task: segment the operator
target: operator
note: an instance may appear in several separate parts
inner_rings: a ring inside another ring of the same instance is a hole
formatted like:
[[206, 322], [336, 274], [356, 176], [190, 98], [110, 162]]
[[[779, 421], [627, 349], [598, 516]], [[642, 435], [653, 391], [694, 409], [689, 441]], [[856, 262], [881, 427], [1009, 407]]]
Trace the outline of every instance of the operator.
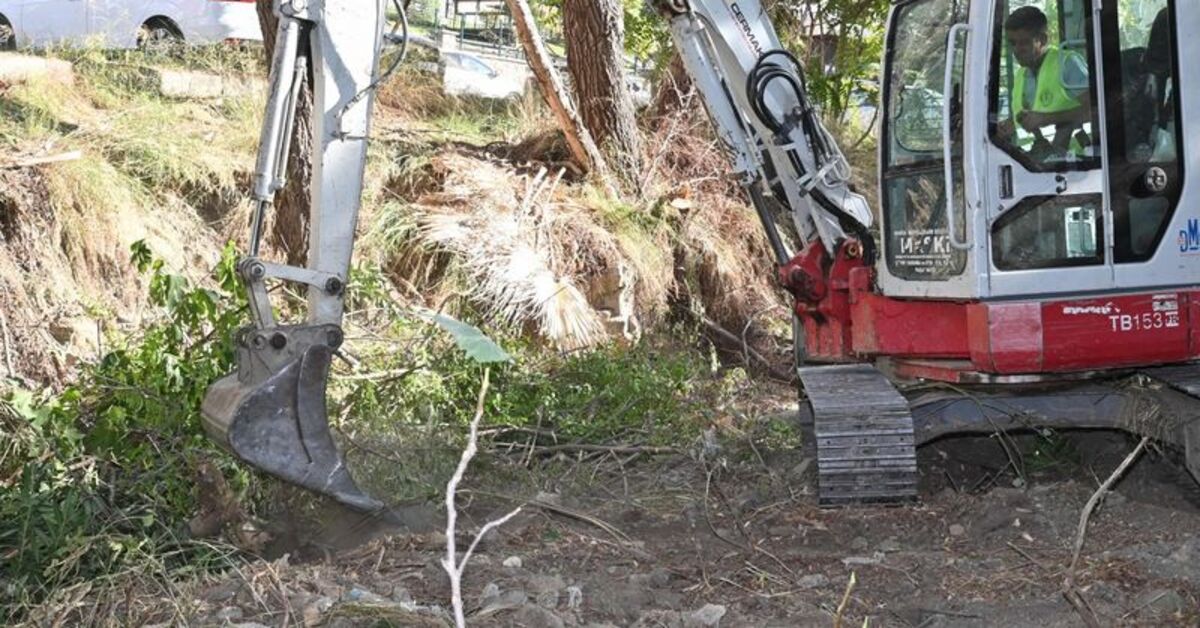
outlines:
[[[1035, 138], [1030, 152], [1042, 159], [1071, 152], [1079, 155], [1091, 143], [1081, 128], [1090, 118], [1091, 110], [1088, 69], [1080, 55], [1049, 44], [1048, 21], [1044, 13], [1036, 7], [1028, 6], [1015, 10], [1005, 22], [1006, 38], [1018, 64], [1011, 98], [1013, 118], [999, 122], [998, 133], [1001, 138], [1011, 139], [1016, 129], [1013, 121]], [[1055, 128], [1053, 140], [1046, 140], [1042, 129], [1051, 126]], [[1074, 133], [1080, 129], [1079, 137]]]

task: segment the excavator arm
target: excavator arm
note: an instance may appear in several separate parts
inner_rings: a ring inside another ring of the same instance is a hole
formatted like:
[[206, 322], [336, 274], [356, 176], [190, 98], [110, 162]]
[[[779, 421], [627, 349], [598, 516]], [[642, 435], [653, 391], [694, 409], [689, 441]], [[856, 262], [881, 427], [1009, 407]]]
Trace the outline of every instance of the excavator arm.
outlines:
[[[343, 341], [344, 300], [361, 197], [371, 115], [386, 14], [384, 0], [279, 0], [275, 8], [279, 21], [253, 189], [254, 210], [248, 255], [239, 261], [238, 272], [247, 292], [252, 321], [237, 337], [237, 370], [210, 386], [202, 406], [203, 423], [210, 436], [250, 464], [280, 478], [329, 497], [358, 511], [386, 513], [385, 505], [359, 490], [330, 434], [326, 406], [326, 387], [333, 357]], [[263, 226], [276, 194], [283, 186], [301, 85], [312, 77], [314, 157], [307, 266], [301, 267], [278, 264], [260, 258]], [[307, 311], [303, 321], [287, 324], [276, 319], [268, 285], [279, 282], [303, 285], [307, 291]]]
[[[248, 255], [239, 261], [238, 270], [247, 292], [252, 323], [237, 335], [237, 370], [211, 386], [201, 408], [206, 429], [212, 437], [250, 465], [360, 511], [389, 515], [384, 504], [361, 491], [351, 476], [329, 430], [325, 396], [332, 360], [343, 341], [341, 319], [363, 183], [367, 141], [385, 22], [385, 0], [278, 0], [275, 9], [279, 21], [253, 190], [254, 207]], [[658, 8], [669, 20], [671, 33], [714, 121], [719, 136], [732, 152], [734, 168], [760, 216], [781, 270], [796, 258], [781, 235], [766, 197], [772, 196], [788, 211], [805, 248], [832, 257], [848, 247], [868, 260], [874, 256], [870, 211], [864, 198], [849, 189], [849, 166], [811, 103], [798, 61], [783, 49], [759, 0], [658, 0]], [[301, 84], [311, 77], [313, 90], [314, 167], [307, 266], [280, 265], [260, 257], [263, 227], [277, 191], [283, 188]], [[308, 309], [302, 322], [277, 321], [268, 285], [280, 282], [305, 285]]]
[[731, 150], [734, 169], [764, 224], [776, 260], [782, 267], [793, 258], [778, 230], [765, 198], [771, 195], [787, 209], [805, 248], [816, 241], [832, 257], [846, 239], [857, 240], [868, 263], [876, 251], [871, 233], [872, 214], [866, 200], [849, 188], [850, 167], [809, 97], [802, 69], [794, 56], [783, 48], [760, 0], [656, 0], [655, 7], [668, 21], [673, 40], [707, 109], [720, 139]]

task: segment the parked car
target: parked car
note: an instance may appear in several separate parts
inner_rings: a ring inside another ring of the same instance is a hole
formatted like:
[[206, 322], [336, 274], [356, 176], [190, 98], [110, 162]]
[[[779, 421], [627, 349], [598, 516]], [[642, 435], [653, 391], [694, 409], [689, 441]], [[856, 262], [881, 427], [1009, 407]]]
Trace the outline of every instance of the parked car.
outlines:
[[130, 48], [160, 44], [164, 42], [210, 43], [228, 40], [262, 40], [254, 0], [0, 0], [0, 49], [13, 49], [17, 47], [44, 47], [58, 45], [96, 45], [112, 48]]
[[523, 95], [525, 87], [525, 78], [510, 74], [502, 73], [477, 56], [470, 53], [458, 51], [442, 52], [444, 89], [448, 94], [463, 95], [470, 95], [497, 99], [518, 98]]

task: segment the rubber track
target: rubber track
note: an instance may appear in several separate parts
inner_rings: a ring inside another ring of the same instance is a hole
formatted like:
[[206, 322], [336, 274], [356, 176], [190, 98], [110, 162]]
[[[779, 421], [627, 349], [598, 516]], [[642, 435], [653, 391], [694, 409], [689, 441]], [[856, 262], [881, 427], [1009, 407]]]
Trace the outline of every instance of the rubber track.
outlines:
[[817, 449], [819, 502], [823, 507], [868, 503], [896, 503], [914, 501], [917, 495], [917, 467], [912, 418], [908, 403], [884, 375], [871, 365], [856, 364], [799, 368], [798, 373], [812, 408]]
[[1186, 365], [1167, 366], [1143, 369], [1142, 373], [1160, 381], [1177, 390], [1200, 400], [1200, 365], [1196, 364], [1184, 364]]

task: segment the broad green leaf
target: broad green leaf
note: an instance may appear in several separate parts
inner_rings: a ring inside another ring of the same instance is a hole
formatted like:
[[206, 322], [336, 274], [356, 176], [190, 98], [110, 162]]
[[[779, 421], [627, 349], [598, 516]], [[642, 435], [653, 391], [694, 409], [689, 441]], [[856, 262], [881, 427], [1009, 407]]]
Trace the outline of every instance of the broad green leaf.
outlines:
[[426, 310], [419, 312], [423, 317], [440, 327], [451, 335], [458, 347], [464, 351], [470, 358], [481, 364], [512, 361], [512, 357], [493, 341], [485, 335], [476, 327], [441, 313]]

